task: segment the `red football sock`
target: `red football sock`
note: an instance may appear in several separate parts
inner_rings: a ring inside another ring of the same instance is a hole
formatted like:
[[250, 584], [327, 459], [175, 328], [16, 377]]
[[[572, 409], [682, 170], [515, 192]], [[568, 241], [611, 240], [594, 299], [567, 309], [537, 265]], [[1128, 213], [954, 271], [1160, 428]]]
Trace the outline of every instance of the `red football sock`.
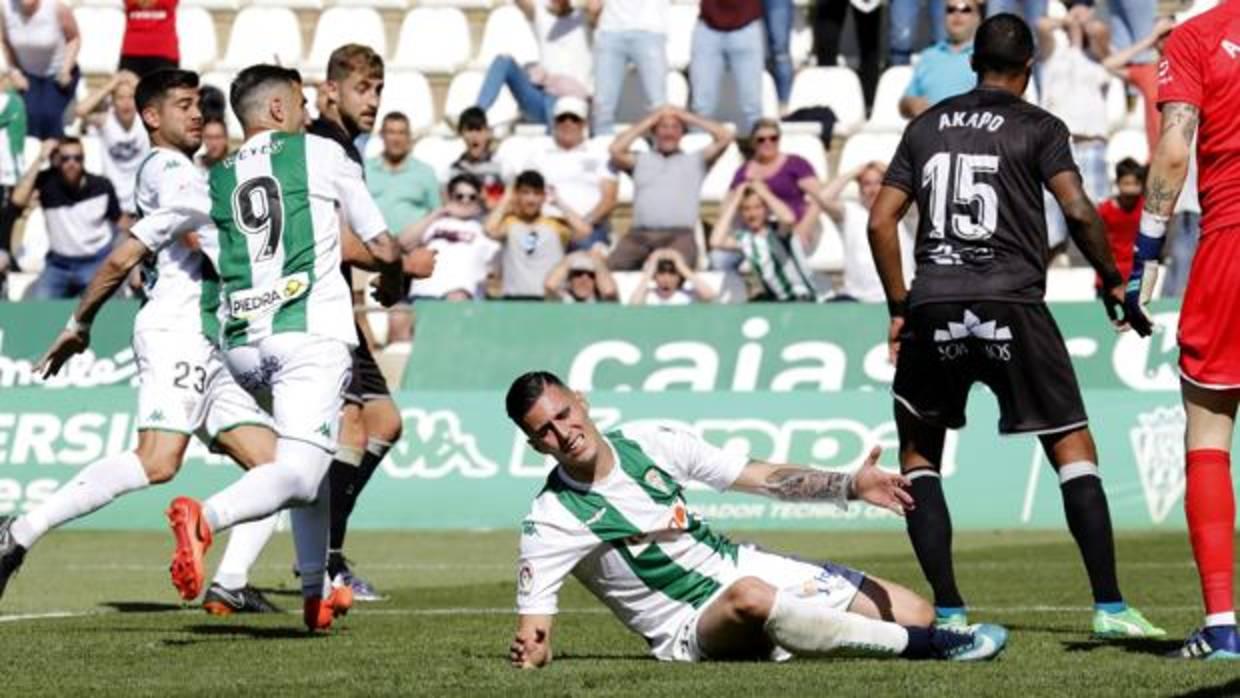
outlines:
[[1233, 611], [1233, 579], [1234, 561], [1233, 540], [1235, 505], [1228, 452], [1214, 449], [1197, 449], [1187, 452], [1187, 481], [1185, 508], [1192, 548], [1201, 580], [1203, 596], [1207, 614], [1227, 613]]

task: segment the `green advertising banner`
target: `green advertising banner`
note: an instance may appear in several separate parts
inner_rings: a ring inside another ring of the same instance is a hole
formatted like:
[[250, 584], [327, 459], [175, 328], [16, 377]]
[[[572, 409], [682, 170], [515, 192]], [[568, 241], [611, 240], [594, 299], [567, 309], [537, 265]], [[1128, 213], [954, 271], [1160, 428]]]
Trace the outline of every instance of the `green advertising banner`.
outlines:
[[[534, 303], [419, 304], [416, 336], [402, 387], [413, 390], [505, 390], [513, 377], [532, 368], [552, 369], [576, 389], [616, 391], [774, 392], [805, 391], [821, 392], [886, 389], [893, 376], [885, 342], [888, 323], [885, 307], [862, 304], [766, 304], [637, 308], [612, 305], [549, 305]], [[1156, 321], [1163, 330], [1150, 339], [1113, 332], [1100, 303], [1069, 303], [1052, 305], [1083, 388], [1178, 391], [1176, 331], [1179, 305], [1170, 300], [1155, 305]]]
[[136, 301], [114, 300], [104, 306], [92, 325], [90, 350], [70, 361], [59, 374], [46, 382], [36, 380], [31, 369], [59, 334], [76, 305], [73, 301], [25, 301], [18, 303], [0, 303], [0, 393], [15, 387], [35, 386], [60, 389], [135, 384], [136, 367], [131, 346], [132, 325], [139, 306]]
[[[525, 445], [522, 435], [504, 418], [502, 393], [491, 391], [398, 392], [405, 433], [361, 499], [353, 522], [360, 527], [402, 529], [516, 528], [542, 484], [549, 464]], [[896, 438], [889, 395], [879, 390], [849, 389], [833, 393], [763, 391], [694, 393], [595, 392], [589, 395], [593, 417], [603, 429], [632, 429], [659, 424], [691, 430], [715, 445], [765, 459], [840, 469], [855, 468], [873, 443], [884, 447], [882, 463], [894, 466]], [[28, 510], [72, 477], [80, 466], [132, 446], [135, 391], [122, 387], [72, 391], [20, 388], [0, 390], [0, 515]], [[1183, 413], [1175, 394], [1092, 388], [1085, 391], [1114, 522], [1120, 529], [1183, 528]], [[997, 413], [992, 396], [980, 388], [973, 393], [968, 429], [949, 434], [944, 455], [945, 486], [957, 529], [1059, 528], [1064, 525], [1058, 484], [1033, 437], [1000, 438], [996, 434]], [[829, 505], [783, 503], [752, 496], [690, 489], [689, 505], [725, 529], [902, 529], [901, 520], [884, 511], [856, 504], [844, 512]], [[205, 496], [237, 478], [240, 470], [194, 443], [181, 474], [171, 484], [130, 495], [75, 525], [94, 528], [163, 528], [162, 510], [175, 494]]]

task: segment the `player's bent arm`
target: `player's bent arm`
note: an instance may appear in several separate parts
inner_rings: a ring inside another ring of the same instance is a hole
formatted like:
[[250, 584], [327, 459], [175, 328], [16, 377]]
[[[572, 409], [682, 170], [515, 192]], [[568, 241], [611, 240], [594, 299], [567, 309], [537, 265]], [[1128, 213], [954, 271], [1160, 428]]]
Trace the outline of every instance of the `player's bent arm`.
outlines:
[[73, 315], [73, 319], [80, 325], [89, 325], [102, 306], [125, 280], [130, 271], [142, 261], [150, 252], [146, 245], [137, 238], [128, 234], [109, 254], [87, 286]]
[[1083, 189], [1080, 176], [1075, 170], [1064, 170], [1050, 178], [1047, 185], [1062, 209], [1071, 237], [1087, 260], [1102, 279], [1104, 290], [1110, 290], [1122, 284], [1123, 280], [1118, 271], [1106, 236], [1105, 227], [1094, 205], [1088, 198]]
[[872, 255], [890, 307], [895, 308], [902, 306], [906, 302], [907, 294], [902, 266], [898, 227], [913, 200], [908, 193], [899, 188], [884, 185], [880, 190], [871, 209], [867, 229]]
[[544, 667], [552, 661], [551, 632], [554, 616], [550, 615], [531, 615], [523, 614], [518, 616], [518, 625], [510, 649], [510, 662], [515, 668], [532, 669]]
[[758, 460], [750, 460], [743, 469], [731, 489], [781, 500], [798, 502], [827, 501], [842, 505], [852, 497], [852, 475], [848, 473], [824, 471], [796, 465], [776, 464]]
[[1168, 219], [1172, 216], [1187, 174], [1192, 142], [1198, 123], [1199, 111], [1196, 106], [1183, 102], [1169, 102], [1162, 106], [1161, 134], [1150, 163], [1146, 186], [1144, 211]]

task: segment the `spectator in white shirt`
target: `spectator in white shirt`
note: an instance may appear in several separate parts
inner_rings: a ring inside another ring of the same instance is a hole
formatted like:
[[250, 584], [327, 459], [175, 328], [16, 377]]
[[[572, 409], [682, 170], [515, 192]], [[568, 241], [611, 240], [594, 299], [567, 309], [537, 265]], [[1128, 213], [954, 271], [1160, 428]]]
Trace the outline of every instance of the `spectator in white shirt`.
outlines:
[[630, 305], [686, 305], [696, 302], [712, 302], [717, 294], [700, 276], [689, 267], [680, 253], [674, 249], [668, 248], [653, 252], [644, 266], [640, 280], [629, 301]]
[[102, 175], [112, 182], [123, 213], [130, 218], [136, 217], [135, 187], [138, 170], [151, 146], [146, 129], [138, 115], [134, 98], [138, 77], [129, 71], [120, 71], [99, 89], [92, 93], [75, 107], [75, 115], [85, 123], [90, 134], [99, 138], [102, 145]]
[[[881, 187], [887, 167], [882, 162], [872, 161], [853, 170], [839, 175], [824, 187], [822, 195], [826, 213], [839, 229], [844, 250], [843, 284], [830, 300], [836, 301], [858, 301], [870, 303], [885, 302], [886, 296], [872, 257], [867, 228], [870, 210]], [[913, 258], [914, 238], [908, 227], [902, 223], [899, 229], [903, 271], [906, 283], [910, 283], [915, 269]], [[849, 182], [855, 181], [859, 190], [859, 202], [842, 198], [843, 191]]]
[[556, 99], [565, 96], [589, 98], [592, 75], [592, 59], [589, 42], [586, 13], [572, 6], [571, 0], [516, 0], [517, 5], [530, 22], [539, 46], [540, 58], [538, 63], [522, 66], [510, 55], [499, 55], [493, 59], [486, 73], [476, 104], [483, 109], [489, 109], [498, 97], [501, 88], [506, 84], [527, 120], [547, 124], [550, 131], [553, 125], [553, 112]]
[[[610, 234], [609, 217], [616, 206], [618, 197], [618, 184], [615, 171], [610, 167], [607, 153], [591, 149], [586, 143], [586, 122], [588, 115], [586, 101], [576, 97], [563, 97], [556, 101], [554, 112], [553, 146], [535, 155], [522, 169], [539, 171], [557, 197], [590, 224], [592, 231], [588, 237], [570, 244], [569, 251], [588, 249], [599, 243], [607, 244]], [[562, 217], [561, 212], [549, 203], [544, 212], [551, 217]]]

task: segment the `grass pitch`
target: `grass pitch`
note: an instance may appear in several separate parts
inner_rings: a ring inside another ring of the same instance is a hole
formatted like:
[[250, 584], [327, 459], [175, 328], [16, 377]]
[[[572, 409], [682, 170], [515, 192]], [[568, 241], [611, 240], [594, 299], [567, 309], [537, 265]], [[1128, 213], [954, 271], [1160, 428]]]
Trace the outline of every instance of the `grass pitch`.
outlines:
[[[663, 664], [648, 658], [643, 641], [629, 633], [574, 581], [565, 587], [554, 637], [556, 661], [540, 673], [509, 670], [505, 652], [513, 625], [515, 533], [352, 533], [349, 546], [358, 570], [391, 598], [359, 606], [327, 636], [312, 637], [301, 631], [299, 598], [290, 571], [291, 541], [280, 533], [262, 557], [251, 581], [274, 592], [271, 598], [291, 611], [284, 615], [213, 618], [179, 603], [165, 573], [172, 539], [163, 533], [67, 532], [53, 533], [34, 550], [0, 602], [0, 695], [211, 695], [535, 695], [746, 696], [961, 696], [1240, 695], [1240, 664], [1175, 662], [1160, 657], [1201, 620], [1197, 584], [1184, 534], [1121, 535], [1118, 541], [1121, 580], [1128, 600], [1173, 634], [1170, 640], [1106, 644], [1089, 640], [1089, 591], [1076, 551], [1065, 532], [957, 534], [957, 570], [974, 619], [1006, 624], [1013, 633], [1008, 650], [997, 662], [976, 665], [872, 660], [795, 661], [788, 664]], [[733, 536], [806, 557], [834, 559], [927, 591], [903, 534], [764, 534]]]

